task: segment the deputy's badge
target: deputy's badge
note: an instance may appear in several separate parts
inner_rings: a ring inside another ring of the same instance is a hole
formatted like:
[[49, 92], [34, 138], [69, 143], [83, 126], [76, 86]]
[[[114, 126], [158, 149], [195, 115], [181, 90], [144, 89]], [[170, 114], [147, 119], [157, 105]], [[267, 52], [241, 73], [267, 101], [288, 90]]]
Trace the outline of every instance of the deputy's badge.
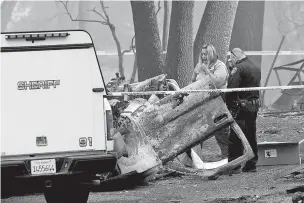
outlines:
[[231, 71], [231, 75], [234, 75], [236, 73], [237, 69], [237, 67], [234, 67]]

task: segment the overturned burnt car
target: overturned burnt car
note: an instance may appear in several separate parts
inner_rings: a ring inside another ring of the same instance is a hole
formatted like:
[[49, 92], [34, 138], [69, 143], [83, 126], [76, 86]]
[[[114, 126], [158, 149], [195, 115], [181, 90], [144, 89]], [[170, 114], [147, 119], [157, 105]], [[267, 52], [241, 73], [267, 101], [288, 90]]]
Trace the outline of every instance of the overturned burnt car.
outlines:
[[[216, 89], [207, 75], [204, 80], [200, 80], [185, 87], [180, 89], [175, 81], [170, 79], [166, 79], [166, 75], [160, 75], [153, 78], [140, 82], [131, 84], [121, 83], [113, 88], [109, 86], [110, 94], [114, 99], [109, 99], [112, 107], [114, 118], [114, 130], [116, 142], [116, 149], [119, 154], [119, 158], [117, 166], [117, 172], [120, 177], [127, 176], [131, 174], [143, 174], [141, 177], [146, 180], [154, 179], [156, 173], [168, 163], [192, 148], [213, 136], [214, 132], [228, 126], [234, 130], [243, 143], [244, 149], [244, 155], [230, 162], [222, 162], [216, 168], [212, 167], [209, 169], [195, 169], [191, 170], [200, 175], [213, 179], [252, 158], [253, 154], [252, 150], [242, 131], [234, 120], [226, 106], [219, 91], [201, 92], [186, 92], [189, 90], [206, 89]], [[157, 94], [157, 91], [168, 91], [168, 94]], [[144, 94], [155, 90], [154, 94]]]

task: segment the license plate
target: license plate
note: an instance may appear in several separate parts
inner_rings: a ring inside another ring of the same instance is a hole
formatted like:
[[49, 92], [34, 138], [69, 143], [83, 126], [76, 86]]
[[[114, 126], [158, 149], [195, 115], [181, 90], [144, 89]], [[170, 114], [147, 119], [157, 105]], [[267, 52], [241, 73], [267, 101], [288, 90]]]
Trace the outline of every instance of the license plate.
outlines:
[[31, 161], [31, 173], [32, 175], [45, 174], [52, 174], [56, 173], [56, 163], [55, 159], [49, 159], [45, 160], [35, 160]]

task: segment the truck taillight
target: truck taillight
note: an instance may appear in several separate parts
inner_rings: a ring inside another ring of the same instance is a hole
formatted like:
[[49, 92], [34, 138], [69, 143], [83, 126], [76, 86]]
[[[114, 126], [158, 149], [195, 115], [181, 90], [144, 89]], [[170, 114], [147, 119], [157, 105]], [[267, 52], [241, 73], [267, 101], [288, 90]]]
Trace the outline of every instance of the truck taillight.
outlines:
[[56, 32], [53, 32], [49, 33], [45, 33], [27, 34], [11, 34], [5, 35], [5, 36], [7, 40], [20, 39], [24, 39], [28, 41], [37, 40], [45, 40], [45, 38], [65, 37], [67, 37], [71, 34], [69, 33], [62, 32], [54, 33]]
[[106, 117], [107, 133], [107, 140], [113, 140], [113, 136], [114, 136], [112, 132], [113, 126], [113, 118], [112, 111], [110, 110], [106, 110]]

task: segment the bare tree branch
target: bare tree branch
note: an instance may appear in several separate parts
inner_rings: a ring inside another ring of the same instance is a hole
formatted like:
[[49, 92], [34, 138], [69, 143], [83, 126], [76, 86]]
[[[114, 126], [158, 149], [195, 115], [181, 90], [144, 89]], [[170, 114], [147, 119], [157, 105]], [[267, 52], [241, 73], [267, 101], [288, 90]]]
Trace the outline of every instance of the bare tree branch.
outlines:
[[288, 13], [288, 8], [284, 11], [284, 15], [287, 20], [287, 21], [292, 22], [292, 20], [293, 19], [289, 18]]
[[105, 7], [104, 2], [101, 0], [100, 0], [100, 4], [104, 15], [106, 19], [106, 21], [111, 31], [112, 35], [117, 47], [118, 56], [119, 60], [119, 71], [121, 74], [121, 76], [124, 76], [123, 61], [123, 54], [121, 49], [121, 45], [117, 36], [116, 33], [114, 24], [111, 23], [110, 18], [106, 10], [107, 7]]
[[132, 50], [134, 54], [135, 52], [135, 47], [136, 49], [135, 40], [135, 33], [134, 35], [131, 42]]
[[[278, 29], [282, 35], [284, 31], [284, 35], [286, 35], [291, 32], [298, 29], [299, 28], [304, 26], [304, 19], [302, 22], [301, 18], [300, 20], [295, 19], [297, 20], [295, 21], [292, 17], [293, 16], [290, 16], [288, 8], [285, 8], [284, 13], [284, 15], [285, 19], [280, 21], [278, 24]], [[284, 25], [284, 23], [288, 24], [289, 23], [293, 25], [293, 28], [289, 30], [285, 30], [285, 31], [283, 30], [282, 25]], [[275, 9], [279, 10], [278, 9], [274, 3], [274, 5]], [[300, 23], [296, 22], [297, 21], [300, 21]], [[303, 22], [303, 24], [301, 23]]]
[[65, 1], [58, 1], [61, 2], [65, 9], [67, 15], [70, 17], [71, 21], [86, 22], [94, 22], [99, 23], [103, 25], [108, 25], [107, 22], [96, 20], [79, 19], [78, 18], [78, 14], [77, 17], [74, 19], [68, 9], [68, 1], [64, 2]]
[[[285, 36], [286, 35], [295, 30], [296, 30], [301, 27], [304, 27], [304, 24], [299, 24], [291, 21], [287, 19], [288, 20], [283, 20], [279, 22], [278, 27], [279, 32], [283, 34], [283, 32]], [[287, 22], [286, 21], [291, 23], [293, 24], [293, 28], [289, 30], [283, 30], [282, 25], [285, 25], [283, 24]]]
[[161, 0], [159, 0], [158, 3], [158, 10], [156, 12], [156, 17], [158, 14], [161, 9]]
[[106, 20], [111, 26], [115, 26], [112, 24], [111, 24], [109, 16], [106, 10], [106, 8], [109, 8], [104, 6], [104, 2], [101, 0], [100, 1], [100, 3], [104, 14], [106, 18]]
[[301, 25], [299, 26], [303, 25], [295, 22], [296, 21], [300, 21], [302, 23], [303, 22], [304, 24], [304, 19], [302, 20], [303, 19], [298, 19], [294, 20], [294, 18], [288, 13], [290, 13], [288, 9], [290, 8], [287, 8], [284, 13], [285, 18], [290, 22], [296, 24], [297, 25]]
[[102, 14], [97, 11], [96, 10], [95, 8], [91, 10], [89, 10], [95, 13], [101, 17], [106, 21], [108, 20], [102, 15]]
[[125, 50], [122, 54], [121, 45], [118, 38], [116, 34], [115, 27], [110, 21], [110, 18], [106, 10], [107, 7], [105, 7], [104, 2], [101, 0], [100, 0], [100, 4], [102, 9], [103, 14], [97, 11], [96, 8], [96, 7], [91, 10], [87, 10], [93, 12], [102, 18], [105, 21], [99, 20], [94, 20], [78, 19], [78, 16], [75, 18], [74, 19], [68, 9], [68, 1], [58, 1], [64, 6], [67, 16], [68, 14], [72, 22], [73, 21], [91, 22], [95, 22], [100, 23], [100, 24], [109, 26], [110, 29], [117, 48], [119, 62], [118, 66], [121, 76], [124, 76], [123, 59], [123, 54], [131, 51], [132, 49], [132, 45], [130, 46], [130, 50]]
[[285, 31], [285, 33], [282, 27], [282, 24], [283, 26], [286, 21], [285, 20], [281, 20], [278, 24], [277, 29], [278, 27], [279, 32], [285, 36], [288, 32]]
[[122, 55], [125, 55], [123, 54], [128, 53], [132, 51], [132, 49], [130, 49], [122, 51]]
[[125, 53], [128, 53], [132, 51], [134, 54], [135, 52], [135, 45], [132, 44], [134, 44], [135, 36], [135, 34], [132, 38], [130, 46], [128, 50], [124, 50], [122, 53], [123, 56]]
[[133, 46], [132, 42], [134, 41], [131, 41], [131, 44], [129, 49], [127, 50], [122, 51], [122, 55], [124, 55], [124, 54], [132, 51], [133, 49], [133, 48], [132, 44]]

